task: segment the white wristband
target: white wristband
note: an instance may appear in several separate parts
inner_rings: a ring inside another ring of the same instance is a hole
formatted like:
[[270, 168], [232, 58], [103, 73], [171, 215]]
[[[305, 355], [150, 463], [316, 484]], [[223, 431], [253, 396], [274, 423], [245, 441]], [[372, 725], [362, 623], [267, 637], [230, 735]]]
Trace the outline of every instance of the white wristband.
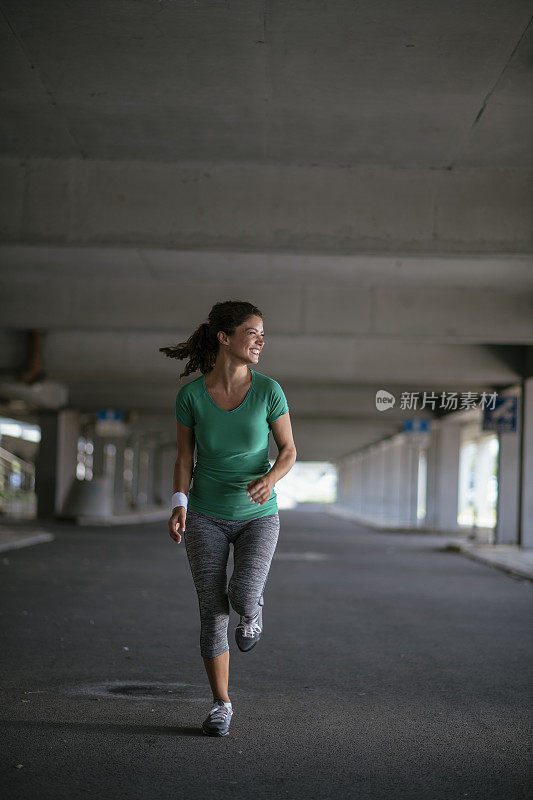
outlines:
[[182, 492], [177, 492], [172, 495], [172, 511], [174, 511], [174, 508], [178, 506], [184, 506], [186, 510], [187, 508], [188, 499], [186, 494]]

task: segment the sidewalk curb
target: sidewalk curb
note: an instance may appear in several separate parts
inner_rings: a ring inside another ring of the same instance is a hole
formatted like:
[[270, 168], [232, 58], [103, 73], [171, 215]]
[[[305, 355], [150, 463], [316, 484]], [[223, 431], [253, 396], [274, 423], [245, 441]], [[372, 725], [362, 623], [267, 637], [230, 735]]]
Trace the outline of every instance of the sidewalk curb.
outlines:
[[[492, 544], [481, 541], [471, 541], [468, 537], [470, 532], [466, 528], [460, 537], [456, 531], [435, 530], [427, 527], [414, 528], [410, 527], [381, 525], [375, 522], [364, 519], [350, 509], [334, 504], [329, 507], [325, 506], [322, 510], [326, 513], [349, 520], [370, 528], [377, 532], [434, 535], [448, 537], [448, 541], [444, 543], [444, 549], [452, 552], [456, 552], [486, 565], [497, 568], [512, 576], [533, 581], [533, 549], [525, 549], [516, 545]], [[487, 534], [487, 529], [479, 529], [478, 533]]]
[[[459, 553], [483, 564], [497, 568], [510, 574], [533, 582], [533, 551], [529, 557], [532, 564], [528, 564], [525, 560], [528, 556], [523, 553], [518, 546], [508, 545], [486, 545], [464, 542], [460, 540], [451, 540], [445, 545], [446, 550]], [[521, 564], [516, 560], [521, 558]]]
[[113, 526], [147, 522], [162, 521], [167, 521], [171, 515], [171, 511], [165, 506], [163, 507], [157, 507], [144, 510], [133, 511], [106, 517], [90, 516], [76, 516], [76, 524], [80, 526]]
[[14, 538], [12, 541], [2, 542], [0, 537], [0, 552], [6, 552], [11, 550], [23, 548], [29, 546], [54, 540], [55, 536], [48, 532], [42, 532], [31, 534], [21, 535], [20, 538]]
[[[426, 525], [415, 526], [411, 524], [392, 523], [362, 516], [348, 508], [333, 504], [323, 504], [323, 507], [319, 509], [324, 513], [353, 522], [377, 532], [386, 533], [419, 534], [426, 535], [453, 536], [464, 535], [465, 538], [471, 534], [471, 529], [467, 528], [460, 531], [453, 529], [446, 530], [441, 528], [437, 528]], [[478, 529], [482, 532], [487, 529]]]

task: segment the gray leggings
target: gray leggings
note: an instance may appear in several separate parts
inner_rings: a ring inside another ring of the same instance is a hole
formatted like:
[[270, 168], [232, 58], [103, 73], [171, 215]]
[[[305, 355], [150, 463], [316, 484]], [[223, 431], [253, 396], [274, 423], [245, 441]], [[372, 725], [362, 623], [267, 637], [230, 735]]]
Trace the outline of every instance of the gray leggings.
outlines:
[[[187, 554], [198, 597], [201, 622], [200, 649], [203, 658], [214, 658], [229, 649], [227, 634], [229, 619], [229, 602], [238, 615], [254, 616], [263, 603], [262, 595], [279, 535], [279, 513], [247, 520], [230, 520], [217, 518], [189, 509], [186, 516], [184, 539]], [[228, 584], [226, 570], [231, 542], [234, 547], [234, 569]]]

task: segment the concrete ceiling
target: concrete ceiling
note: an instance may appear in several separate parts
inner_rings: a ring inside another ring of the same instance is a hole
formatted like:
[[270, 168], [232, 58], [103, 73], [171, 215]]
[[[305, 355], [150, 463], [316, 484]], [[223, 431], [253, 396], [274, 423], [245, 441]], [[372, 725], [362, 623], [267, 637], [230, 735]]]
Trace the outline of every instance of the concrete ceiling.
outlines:
[[278, 379], [287, 391], [300, 458], [334, 458], [397, 431], [405, 412], [376, 412], [374, 391], [484, 391], [519, 381], [533, 345], [533, 107], [531, 3], [527, 2], [337, 2], [217, 2], [154, 0], [123, 2], [1, 1], [0, 32], [4, 62], [0, 87], [1, 273], [0, 384], [18, 379], [27, 362], [26, 329], [43, 330], [42, 376], [66, 384], [72, 405], [88, 412], [103, 406], [145, 413], [146, 424], [174, 438], [173, 401], [183, 363], [165, 359], [157, 348], [186, 338], [219, 299], [247, 298], [263, 309], [268, 340], [258, 369]]
[[528, 0], [484, 1], [338, 0], [334, 3], [300, 2], [128, 0], [100, 2], [92, 0], [2, 0], [2, 50], [8, 66], [3, 71], [2, 153], [28, 158], [41, 157], [115, 160], [244, 162], [301, 165], [384, 165], [402, 168], [533, 167], [531, 149], [526, 133], [531, 124], [529, 55], [531, 51], [531, 4]]

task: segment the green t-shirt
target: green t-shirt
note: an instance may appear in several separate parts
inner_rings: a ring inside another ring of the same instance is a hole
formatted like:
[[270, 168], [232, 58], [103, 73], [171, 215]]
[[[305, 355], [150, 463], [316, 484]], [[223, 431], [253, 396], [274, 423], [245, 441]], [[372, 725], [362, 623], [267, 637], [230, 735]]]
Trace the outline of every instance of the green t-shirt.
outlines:
[[262, 505], [251, 501], [246, 492], [247, 484], [270, 470], [270, 463], [268, 457], [270, 424], [290, 410], [281, 386], [272, 378], [252, 370], [252, 381], [246, 397], [238, 407], [230, 411], [222, 410], [208, 393], [203, 375], [180, 388], [175, 400], [175, 416], [178, 421], [194, 430], [197, 446], [197, 459], [193, 472], [193, 480], [188, 496], [188, 508], [218, 518], [236, 520], [246, 520], [273, 514], [279, 511], [274, 488], [268, 501]]

